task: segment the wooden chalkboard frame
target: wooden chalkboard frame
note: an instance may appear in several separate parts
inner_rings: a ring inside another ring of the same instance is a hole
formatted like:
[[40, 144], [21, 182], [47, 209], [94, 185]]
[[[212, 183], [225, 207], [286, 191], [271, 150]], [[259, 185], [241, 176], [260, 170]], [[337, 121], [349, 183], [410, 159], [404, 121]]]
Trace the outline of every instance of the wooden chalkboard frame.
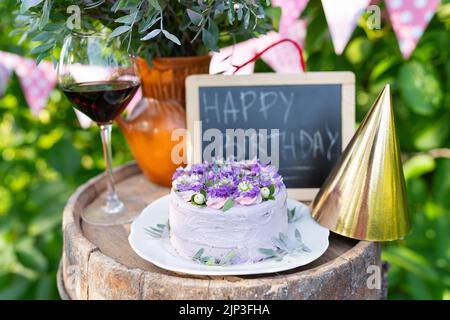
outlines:
[[[199, 134], [199, 128], [195, 127], [200, 118], [199, 91], [199, 87], [215, 87], [226, 86], [233, 87], [238, 86], [289, 85], [315, 85], [337, 84], [341, 85], [341, 133], [342, 141], [341, 146], [343, 151], [347, 145], [354, 133], [355, 127], [355, 75], [351, 72], [306, 72], [308, 73], [292, 74], [260, 73], [249, 75], [236, 75], [232, 76], [222, 75], [193, 75], [186, 78], [186, 105], [187, 127], [191, 138], [188, 143], [188, 164], [197, 163], [201, 161], [202, 151], [201, 135]], [[288, 188], [288, 193], [289, 197], [300, 200], [311, 201], [318, 192], [319, 188]]]

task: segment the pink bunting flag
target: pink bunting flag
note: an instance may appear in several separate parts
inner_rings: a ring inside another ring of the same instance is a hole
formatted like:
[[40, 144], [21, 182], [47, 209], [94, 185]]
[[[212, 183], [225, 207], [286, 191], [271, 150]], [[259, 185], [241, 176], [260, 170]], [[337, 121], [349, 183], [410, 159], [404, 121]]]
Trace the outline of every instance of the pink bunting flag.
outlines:
[[441, 0], [385, 0], [385, 1], [392, 25], [397, 37], [402, 55], [406, 60], [410, 57], [428, 24], [431, 20]]
[[[263, 54], [261, 58], [277, 73], [298, 73], [303, 72], [301, 67], [299, 54], [296, 48], [290, 43], [282, 43]], [[257, 53], [268, 47], [269, 45], [278, 41], [286, 37], [293, 40], [301, 45], [303, 45], [306, 34], [306, 21], [298, 20], [291, 26], [285, 37], [280, 33], [271, 32], [265, 36], [261, 37], [260, 41], [257, 42]]]
[[[222, 73], [226, 75], [230, 75], [234, 72], [235, 66], [240, 65], [251, 59], [257, 52], [256, 49], [256, 43], [257, 39], [252, 39], [230, 46], [223, 48], [218, 52], [213, 52], [209, 70], [210, 74], [217, 74]], [[254, 63], [252, 63], [239, 70], [237, 74], [252, 74], [254, 69]]]
[[299, 17], [305, 8], [309, 0], [272, 0], [272, 6], [276, 7], [280, 7], [282, 11], [281, 14], [280, 25], [279, 30], [282, 37], [290, 37], [290, 33], [291, 28], [299, 19]]
[[[13, 70], [18, 77], [21, 86], [26, 100], [33, 114], [36, 114], [45, 107], [49, 94], [56, 84], [56, 74], [52, 64], [50, 62], [42, 61], [38, 66], [33, 59], [24, 58], [14, 54], [0, 51], [0, 64], [3, 70], [7, 70], [9, 76]], [[4, 71], [1, 73], [5, 74]]]
[[335, 52], [339, 55], [342, 54], [355, 28], [360, 17], [371, 1], [369, 0], [322, 0], [322, 4], [323, 8], [329, 28]]

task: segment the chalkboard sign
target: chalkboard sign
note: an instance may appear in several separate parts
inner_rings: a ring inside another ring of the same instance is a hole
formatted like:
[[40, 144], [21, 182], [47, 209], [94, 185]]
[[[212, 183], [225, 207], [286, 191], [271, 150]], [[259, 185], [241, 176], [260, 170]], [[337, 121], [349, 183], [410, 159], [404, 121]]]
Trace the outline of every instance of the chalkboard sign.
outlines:
[[277, 166], [282, 174], [290, 196], [302, 200], [312, 200], [338, 159], [353, 133], [354, 127], [354, 74], [349, 72], [313, 72], [301, 74], [262, 74], [231, 76], [215, 75], [197, 75], [188, 77], [186, 82], [187, 90], [187, 121], [193, 144], [189, 146], [189, 163], [195, 163], [214, 158], [224, 158], [232, 156], [239, 159], [249, 159], [257, 157], [262, 161]]

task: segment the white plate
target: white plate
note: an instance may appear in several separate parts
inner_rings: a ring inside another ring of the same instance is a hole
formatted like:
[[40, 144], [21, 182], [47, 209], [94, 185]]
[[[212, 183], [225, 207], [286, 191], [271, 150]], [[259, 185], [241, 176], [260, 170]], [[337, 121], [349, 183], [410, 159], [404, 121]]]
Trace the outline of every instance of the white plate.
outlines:
[[221, 266], [210, 266], [179, 256], [170, 243], [168, 232], [164, 233], [162, 237], [156, 238], [150, 235], [145, 229], [160, 224], [166, 224], [168, 219], [169, 205], [169, 194], [155, 201], [145, 208], [141, 214], [131, 225], [131, 232], [129, 236], [129, 242], [134, 251], [142, 258], [160, 267], [171, 271], [196, 275], [242, 275], [272, 273], [291, 269], [305, 265], [317, 259], [325, 252], [329, 245], [328, 239], [329, 231], [315, 222], [311, 217], [309, 208], [304, 204], [294, 200], [288, 199], [287, 204], [289, 209], [296, 207], [296, 217], [295, 221], [289, 224], [288, 238], [294, 237], [295, 229], [298, 229], [302, 237], [303, 243], [312, 251], [292, 254], [287, 254], [280, 262], [273, 258], [267, 259], [257, 263], [249, 264], [241, 264]]

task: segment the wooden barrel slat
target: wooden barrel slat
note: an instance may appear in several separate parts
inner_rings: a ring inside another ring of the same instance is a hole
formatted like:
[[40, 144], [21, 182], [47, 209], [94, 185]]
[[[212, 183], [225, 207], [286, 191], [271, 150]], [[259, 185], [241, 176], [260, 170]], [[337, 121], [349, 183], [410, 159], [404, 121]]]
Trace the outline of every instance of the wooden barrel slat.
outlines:
[[[88, 206], [101, 206], [99, 196], [106, 188], [104, 176], [100, 175], [79, 187], [69, 200], [65, 208], [63, 216], [64, 247], [62, 261], [58, 276], [58, 287], [63, 298], [78, 299], [378, 299], [386, 295], [382, 289], [371, 289], [367, 287], [367, 280], [370, 275], [367, 271], [367, 266], [374, 265], [381, 267], [379, 244], [345, 238], [332, 233], [330, 237], [330, 246], [323, 256], [308, 265], [284, 272], [266, 275], [212, 277], [206, 276], [194, 276], [176, 273], [159, 268], [137, 256], [128, 244], [129, 226], [97, 227], [84, 223], [80, 217], [81, 211]], [[157, 186], [147, 181], [133, 162], [115, 169], [115, 176], [118, 192], [124, 196], [130, 195], [138, 196], [148, 203], [168, 193], [169, 189]]]

